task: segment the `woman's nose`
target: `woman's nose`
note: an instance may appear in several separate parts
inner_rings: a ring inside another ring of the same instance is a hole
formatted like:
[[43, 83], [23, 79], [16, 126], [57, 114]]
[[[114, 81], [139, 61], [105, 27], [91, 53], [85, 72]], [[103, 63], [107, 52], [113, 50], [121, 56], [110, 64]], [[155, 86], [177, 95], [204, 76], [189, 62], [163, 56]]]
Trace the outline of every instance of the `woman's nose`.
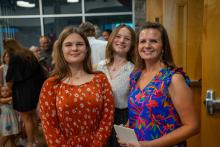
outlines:
[[125, 38], [123, 37], [122, 37], [118, 40], [121, 42], [125, 42]]
[[74, 44], [71, 46], [71, 50], [76, 51], [78, 50], [78, 48], [76, 44]]
[[144, 45], [146, 46], [144, 47], [151, 47], [152, 45], [150, 41], [146, 41]]

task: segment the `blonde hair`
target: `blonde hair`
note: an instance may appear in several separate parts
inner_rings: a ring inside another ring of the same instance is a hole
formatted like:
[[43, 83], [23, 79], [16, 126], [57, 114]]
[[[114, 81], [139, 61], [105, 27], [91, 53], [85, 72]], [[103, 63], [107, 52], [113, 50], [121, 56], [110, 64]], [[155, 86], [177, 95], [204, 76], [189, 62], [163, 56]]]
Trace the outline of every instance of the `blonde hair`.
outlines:
[[113, 30], [108, 40], [108, 42], [106, 48], [106, 59], [110, 60], [109, 61], [107, 65], [108, 66], [112, 64], [114, 60], [113, 53], [114, 55], [114, 49], [112, 45], [113, 41], [120, 30], [120, 29], [125, 28], [126, 28], [130, 31], [131, 37], [131, 46], [127, 54], [127, 60], [133, 62], [131, 63], [135, 63], [136, 58], [135, 60], [136, 43], [136, 35], [133, 29], [130, 27], [124, 24], [122, 24], [120, 25]]

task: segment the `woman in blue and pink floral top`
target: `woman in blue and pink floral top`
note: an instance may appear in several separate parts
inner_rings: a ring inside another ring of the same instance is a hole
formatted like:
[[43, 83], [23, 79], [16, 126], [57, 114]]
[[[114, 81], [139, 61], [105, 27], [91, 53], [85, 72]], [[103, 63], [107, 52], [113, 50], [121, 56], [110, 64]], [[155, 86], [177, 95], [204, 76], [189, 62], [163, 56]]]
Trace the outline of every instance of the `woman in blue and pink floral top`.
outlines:
[[134, 129], [139, 142], [138, 143], [132, 142], [125, 142], [119, 139], [120, 146], [145, 147], [158, 147], [177, 146], [179, 147], [186, 146], [186, 139], [197, 133], [199, 126], [198, 119], [194, 107], [194, 102], [191, 90], [189, 86], [190, 82], [188, 77], [185, 74], [181, 68], [177, 68], [173, 62], [169, 41], [167, 33], [165, 29], [161, 24], [157, 23], [147, 22], [140, 30], [138, 36], [138, 55], [139, 60], [136, 65], [136, 70], [130, 74], [130, 83], [131, 89], [128, 98], [129, 119], [128, 123], [129, 127]]

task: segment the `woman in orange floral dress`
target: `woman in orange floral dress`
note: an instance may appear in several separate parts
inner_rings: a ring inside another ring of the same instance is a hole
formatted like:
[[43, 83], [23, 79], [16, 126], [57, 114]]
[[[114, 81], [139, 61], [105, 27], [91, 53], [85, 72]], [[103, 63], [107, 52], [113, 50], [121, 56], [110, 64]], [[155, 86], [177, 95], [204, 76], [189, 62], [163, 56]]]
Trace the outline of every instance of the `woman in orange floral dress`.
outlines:
[[114, 102], [111, 87], [105, 75], [99, 72], [93, 72], [91, 62], [91, 49], [88, 40], [81, 31], [76, 28], [70, 27], [66, 27], [61, 33], [54, 48], [54, 52], [53, 56], [55, 64], [54, 70], [52, 76], [46, 80], [42, 88], [40, 98], [40, 113], [43, 129], [47, 143], [49, 147], [101, 147], [105, 146], [111, 132], [114, 118]]

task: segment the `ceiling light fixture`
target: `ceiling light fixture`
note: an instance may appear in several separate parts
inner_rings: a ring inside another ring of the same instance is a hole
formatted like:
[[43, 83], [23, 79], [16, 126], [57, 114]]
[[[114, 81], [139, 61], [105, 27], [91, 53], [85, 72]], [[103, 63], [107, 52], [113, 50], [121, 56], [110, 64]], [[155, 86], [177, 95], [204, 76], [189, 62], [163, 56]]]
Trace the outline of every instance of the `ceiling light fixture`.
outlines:
[[16, 2], [17, 6], [21, 7], [30, 8], [31, 8], [35, 7], [35, 3], [30, 3], [25, 1], [19, 0]]
[[78, 3], [80, 1], [78, 0], [67, 0], [68, 3]]

